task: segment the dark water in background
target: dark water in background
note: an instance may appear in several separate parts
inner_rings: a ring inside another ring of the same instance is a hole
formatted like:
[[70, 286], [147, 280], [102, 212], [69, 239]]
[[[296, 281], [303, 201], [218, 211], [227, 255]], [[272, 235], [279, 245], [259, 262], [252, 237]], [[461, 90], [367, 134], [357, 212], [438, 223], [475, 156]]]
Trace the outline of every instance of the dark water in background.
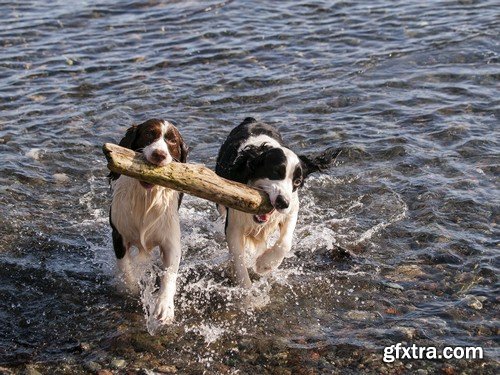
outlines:
[[[213, 2], [105, 1], [75, 3], [26, 1], [2, 2], [0, 9], [0, 221], [0, 365], [19, 366], [33, 362], [41, 372], [56, 365], [63, 373], [109, 365], [113, 358], [126, 358], [128, 368], [154, 369], [157, 364], [175, 364], [180, 371], [223, 371], [215, 366], [221, 361], [230, 370], [253, 371], [302, 365], [326, 373], [342, 366], [342, 360], [360, 351], [381, 353], [381, 347], [403, 341], [425, 345], [478, 345], [485, 348], [490, 366], [498, 358], [499, 180], [500, 158], [498, 80], [500, 13], [497, 1], [456, 1]], [[332, 145], [346, 149], [339, 165], [326, 174], [311, 178], [302, 193], [302, 206], [292, 254], [273, 278], [257, 282], [258, 305], [245, 311], [238, 307], [238, 292], [227, 280], [227, 250], [213, 204], [188, 197], [181, 209], [184, 255], [178, 289], [176, 324], [149, 339], [141, 305], [117, 292], [112, 275], [114, 264], [107, 218], [110, 196], [101, 144], [119, 139], [130, 124], [155, 116], [175, 121], [191, 146], [190, 160], [213, 167], [218, 147], [231, 128], [250, 115], [276, 125], [294, 150], [311, 153]], [[335, 245], [348, 249], [354, 256], [342, 257]], [[297, 353], [299, 360], [281, 353]]]

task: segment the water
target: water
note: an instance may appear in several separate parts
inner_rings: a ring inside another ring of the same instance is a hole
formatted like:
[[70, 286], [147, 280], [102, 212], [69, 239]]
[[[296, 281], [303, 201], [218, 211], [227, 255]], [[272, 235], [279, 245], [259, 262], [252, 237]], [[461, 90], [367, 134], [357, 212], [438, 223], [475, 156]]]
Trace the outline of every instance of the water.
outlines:
[[[499, 9], [495, 1], [357, 1], [353, 2], [133, 1], [103, 1], [74, 3], [29, 1], [1, 3], [0, 86], [0, 270], [0, 370], [18, 372], [30, 365], [43, 373], [76, 373], [123, 366], [130, 372], [177, 371], [181, 373], [344, 372], [409, 372], [420, 368], [434, 372], [447, 367], [492, 373], [498, 368], [499, 168]], [[155, 268], [145, 274], [143, 299], [125, 296], [117, 290], [107, 215], [110, 199], [105, 161], [100, 148], [104, 142], [118, 141], [129, 125], [155, 116], [175, 121], [191, 147], [190, 160], [213, 168], [218, 147], [231, 129], [249, 115], [276, 125], [294, 150], [306, 154], [334, 145], [345, 148], [338, 165], [325, 174], [312, 176], [301, 193], [302, 205], [292, 254], [272, 277], [257, 280], [253, 296], [245, 296], [229, 280], [226, 246], [213, 204], [187, 196], [181, 209], [183, 252], [175, 324], [150, 336], [144, 312], [154, 290]], [[486, 351], [485, 361], [400, 361], [388, 366], [381, 362], [382, 347], [399, 342], [422, 345], [481, 345]]]

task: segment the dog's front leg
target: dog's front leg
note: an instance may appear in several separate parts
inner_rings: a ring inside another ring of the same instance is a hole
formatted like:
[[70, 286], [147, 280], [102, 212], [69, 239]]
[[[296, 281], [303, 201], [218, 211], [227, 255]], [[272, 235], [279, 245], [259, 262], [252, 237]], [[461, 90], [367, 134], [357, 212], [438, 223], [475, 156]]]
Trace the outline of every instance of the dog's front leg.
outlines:
[[121, 235], [111, 222], [112, 230], [112, 234], [113, 246], [115, 253], [117, 261], [117, 265], [120, 272], [120, 276], [123, 277], [127, 290], [131, 293], [136, 294], [139, 292], [139, 288], [137, 280], [134, 276], [132, 268], [130, 262], [130, 245]]
[[280, 226], [280, 236], [275, 245], [268, 249], [256, 259], [255, 271], [260, 274], [265, 274], [277, 268], [282, 262], [285, 256], [291, 249], [294, 230], [297, 222], [298, 210], [294, 210], [290, 215]]
[[162, 324], [171, 323], [174, 319], [174, 297], [176, 290], [176, 283], [181, 255], [180, 230], [177, 226], [177, 229], [172, 231], [169, 236], [160, 246], [164, 271], [161, 280], [159, 295], [155, 311], [155, 316]]
[[252, 284], [245, 263], [245, 247], [243, 227], [236, 222], [238, 220], [232, 220], [229, 215], [226, 230], [226, 237], [233, 264], [235, 277], [239, 286], [250, 290]]

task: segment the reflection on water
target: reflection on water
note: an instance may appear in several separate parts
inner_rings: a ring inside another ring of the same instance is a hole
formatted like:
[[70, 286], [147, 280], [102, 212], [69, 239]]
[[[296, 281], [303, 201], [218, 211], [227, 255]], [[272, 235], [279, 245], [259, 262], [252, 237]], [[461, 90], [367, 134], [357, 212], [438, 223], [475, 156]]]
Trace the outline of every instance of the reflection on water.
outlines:
[[[1, 5], [0, 100], [0, 302], [0, 372], [37, 369], [43, 373], [95, 372], [101, 369], [190, 373], [273, 372], [279, 373], [398, 372], [468, 369], [494, 373], [498, 359], [498, 220], [499, 216], [498, 57], [498, 9], [493, 1], [377, 2], [311, 2], [247, 3], [239, 1], [174, 2], [101, 0], [68, 5], [61, 2], [8, 2]], [[154, 116], [176, 121], [191, 149], [190, 160], [213, 167], [217, 150], [231, 128], [248, 115], [276, 124], [293, 149], [307, 154], [334, 145], [345, 149], [337, 166], [324, 175], [313, 175], [301, 193], [302, 204], [293, 251], [278, 271], [268, 277], [256, 278], [255, 290], [247, 294], [232, 285], [223, 227], [212, 204], [187, 196], [181, 208], [183, 247], [175, 325], [160, 329], [146, 318], [154, 296], [157, 269], [154, 263], [143, 274], [141, 298], [118, 292], [107, 216], [110, 196], [101, 144], [119, 139], [129, 125]], [[398, 342], [422, 345], [477, 345], [486, 348], [486, 361], [399, 362], [387, 366], [381, 362], [382, 347]]]

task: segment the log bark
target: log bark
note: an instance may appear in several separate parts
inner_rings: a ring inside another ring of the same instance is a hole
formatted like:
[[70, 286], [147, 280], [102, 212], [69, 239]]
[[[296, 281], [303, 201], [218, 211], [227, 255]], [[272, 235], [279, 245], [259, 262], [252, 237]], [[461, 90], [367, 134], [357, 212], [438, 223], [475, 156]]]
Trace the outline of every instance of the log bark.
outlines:
[[108, 161], [108, 167], [111, 171], [138, 179], [145, 182], [162, 186], [199, 197], [237, 210], [253, 214], [262, 214], [270, 212], [273, 208], [266, 193], [237, 182], [231, 181], [218, 176], [211, 170], [201, 165], [174, 162], [162, 167], [155, 166], [147, 162], [141, 154], [111, 143], [106, 143], [103, 147], [103, 151]]

